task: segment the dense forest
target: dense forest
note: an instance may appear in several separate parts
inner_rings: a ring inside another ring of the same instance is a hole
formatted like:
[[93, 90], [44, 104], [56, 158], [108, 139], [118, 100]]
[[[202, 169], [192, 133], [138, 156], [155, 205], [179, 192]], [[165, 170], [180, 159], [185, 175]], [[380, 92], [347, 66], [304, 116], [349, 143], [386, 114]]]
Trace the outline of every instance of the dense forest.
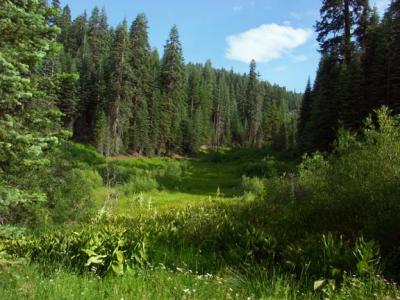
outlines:
[[73, 19], [69, 5], [62, 7], [59, 0], [2, 0], [0, 4], [0, 299], [360, 299], [400, 299], [400, 259], [400, 181], [400, 0], [392, 0], [382, 16], [365, 0], [321, 0], [320, 18], [315, 25], [321, 58], [314, 82], [308, 81], [304, 93], [300, 94], [262, 80], [253, 59], [246, 75], [212, 67], [211, 60], [201, 64], [185, 63], [177, 26], [172, 26], [161, 55], [149, 44], [147, 17], [141, 12], [130, 25], [125, 19], [116, 27], [109, 26], [105, 9], [94, 8], [89, 17], [86, 12]]
[[195, 153], [201, 147], [241, 146], [260, 147], [269, 144], [282, 149], [295, 147], [295, 132], [296, 112], [300, 103], [300, 95], [259, 80], [255, 61], [251, 63], [249, 75], [240, 75], [230, 71], [213, 69], [210, 60], [203, 64], [184, 64], [183, 51], [176, 26], [172, 27], [161, 58], [157, 50], [150, 47], [148, 39], [148, 23], [144, 14], [139, 14], [129, 27], [125, 20], [114, 29], [108, 25], [105, 10], [94, 8], [89, 18], [86, 12], [72, 21], [69, 6], [61, 8], [56, 0], [52, 5], [59, 13], [52, 22], [62, 30], [57, 41], [63, 46], [62, 51], [46, 59], [47, 75], [56, 77], [63, 73], [69, 85], [61, 84], [63, 88], [56, 93], [58, 106], [65, 115], [64, 126], [73, 131], [73, 140], [92, 143], [101, 152], [107, 155], [122, 153], [152, 154]]
[[321, 21], [317, 22], [316, 29], [320, 46], [321, 58], [314, 85], [309, 82], [304, 94], [298, 127], [298, 140], [299, 148], [305, 152], [312, 152], [316, 150], [325, 151], [331, 150], [339, 128], [345, 128], [356, 130], [362, 127], [364, 119], [376, 109], [384, 105], [394, 113], [400, 113], [400, 1], [393, 1], [381, 21], [376, 9], [371, 8], [368, 1], [362, 0], [350, 0], [348, 1], [324, 1], [321, 10]]

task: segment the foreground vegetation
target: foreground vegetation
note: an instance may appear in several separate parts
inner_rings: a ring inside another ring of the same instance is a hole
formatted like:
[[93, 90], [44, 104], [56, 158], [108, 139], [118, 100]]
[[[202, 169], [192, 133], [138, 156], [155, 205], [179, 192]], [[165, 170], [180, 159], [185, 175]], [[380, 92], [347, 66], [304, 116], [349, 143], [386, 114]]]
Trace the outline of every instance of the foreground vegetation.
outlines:
[[[400, 122], [383, 110], [378, 113], [378, 126], [370, 119], [361, 140], [345, 131], [341, 134], [334, 154], [326, 158], [318, 154], [304, 160], [298, 167], [284, 155], [264, 150], [224, 150], [218, 153], [205, 152], [197, 158], [122, 158], [106, 160], [85, 146], [73, 144], [64, 150], [66, 156], [72, 155], [76, 158], [75, 165], [93, 189], [86, 208], [65, 205], [63, 214], [74, 216], [68, 223], [57, 225], [57, 219], [36, 222], [43, 228], [22, 234], [16, 230], [3, 231], [2, 249], [3, 259], [1, 271], [3, 296], [9, 298], [25, 296], [35, 298], [139, 298], [227, 299], [231, 298], [272, 299], [382, 299], [386, 297], [393, 299], [399, 296], [397, 285], [386, 280], [397, 280], [399, 262], [397, 236], [400, 229], [393, 216], [399, 214], [397, 177], [400, 161], [397, 155], [388, 157], [387, 153], [399, 153]], [[74, 195], [87, 188], [80, 185]], [[76, 288], [66, 290], [65, 283]], [[79, 217], [79, 211], [87, 212]]]

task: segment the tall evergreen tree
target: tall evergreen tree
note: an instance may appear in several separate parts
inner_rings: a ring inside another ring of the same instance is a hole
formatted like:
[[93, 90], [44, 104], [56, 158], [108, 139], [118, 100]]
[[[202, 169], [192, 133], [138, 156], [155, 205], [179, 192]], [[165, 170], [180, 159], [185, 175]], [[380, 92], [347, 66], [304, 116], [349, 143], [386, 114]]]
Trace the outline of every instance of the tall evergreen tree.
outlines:
[[315, 82], [313, 92], [313, 104], [312, 108], [310, 129], [311, 131], [311, 140], [312, 150], [316, 150], [327, 151], [332, 149], [332, 145], [336, 137], [336, 134], [339, 123], [339, 113], [342, 106], [343, 100], [347, 92], [343, 87], [346, 86], [346, 78], [345, 67], [341, 64], [340, 64], [335, 56], [329, 56], [325, 55], [322, 59], [320, 63]]
[[393, 0], [391, 4], [387, 13], [387, 17], [390, 18], [391, 30], [391, 34], [389, 38], [389, 70], [388, 95], [389, 101], [388, 106], [397, 112], [400, 112], [400, 0]]
[[211, 141], [212, 131], [213, 131], [212, 126], [211, 117], [213, 105], [213, 98], [216, 82], [215, 74], [212, 68], [212, 64], [209, 59], [205, 64], [202, 70], [201, 87], [200, 105], [202, 114], [202, 137], [201, 141], [206, 145], [210, 145]]
[[159, 145], [160, 139], [161, 110], [162, 97], [161, 92], [159, 88], [160, 64], [160, 59], [158, 51], [155, 49], [150, 53], [149, 64], [149, 71], [150, 75], [149, 82], [149, 96], [148, 100], [149, 122], [149, 144], [151, 150], [149, 154], [155, 153], [159, 154], [160, 144]]
[[161, 107], [160, 133], [161, 145], [167, 152], [176, 151], [180, 148], [182, 136], [181, 127], [185, 112], [184, 91], [184, 65], [182, 50], [177, 27], [173, 26], [170, 32], [168, 40], [164, 48], [164, 55], [162, 61], [160, 77], [160, 86], [163, 96]]
[[144, 14], [139, 14], [134, 21], [130, 29], [131, 57], [130, 62], [133, 74], [133, 80], [132, 84], [133, 88], [132, 109], [132, 117], [130, 123], [129, 150], [139, 153], [151, 152], [149, 138], [149, 115], [148, 100], [151, 95], [150, 88], [151, 73], [150, 72], [150, 46], [148, 40], [148, 29], [147, 20]]
[[131, 51], [127, 26], [127, 22], [125, 21], [117, 27], [109, 58], [107, 85], [108, 88], [107, 95], [109, 134], [107, 145], [107, 154], [117, 154], [127, 149], [127, 143], [129, 136], [129, 121], [131, 116], [131, 112], [133, 92], [133, 88], [131, 84], [133, 77], [132, 69], [130, 65]]
[[33, 0], [25, 1], [8, 1], [2, 2], [0, 12], [1, 25], [0, 46], [0, 185], [0, 223], [19, 221], [15, 219], [17, 207], [28, 206], [33, 202], [46, 199], [40, 185], [44, 171], [48, 166], [49, 161], [48, 156], [50, 149], [61, 142], [59, 132], [59, 112], [56, 108], [52, 98], [48, 96], [41, 87], [41, 82], [48, 81], [41, 78], [37, 71], [43, 60], [43, 55], [49, 52], [56, 37], [57, 29], [49, 25], [49, 20], [52, 16], [51, 10], [40, 1]]
[[326, 54], [329, 53], [333, 54], [339, 59], [344, 61], [349, 65], [351, 61], [353, 51], [355, 46], [354, 41], [358, 39], [361, 40], [363, 32], [361, 29], [364, 24], [366, 11], [369, 11], [369, 5], [367, 0], [324, 0], [320, 11], [321, 15], [321, 20], [316, 23], [316, 30], [318, 34], [317, 40], [320, 44], [321, 52]]
[[306, 151], [309, 147], [309, 140], [310, 140], [309, 136], [310, 132], [309, 131], [309, 127], [311, 119], [311, 115], [313, 103], [312, 91], [310, 79], [308, 79], [307, 85], [304, 93], [300, 110], [299, 114], [299, 118], [297, 128], [297, 138], [299, 150], [302, 152]]
[[250, 65], [249, 79], [247, 85], [247, 90], [246, 94], [247, 100], [247, 105], [246, 112], [247, 122], [249, 125], [247, 135], [247, 141], [249, 145], [254, 146], [260, 145], [259, 141], [261, 124], [262, 96], [260, 91], [259, 84], [258, 75], [256, 71], [256, 63], [253, 59]]

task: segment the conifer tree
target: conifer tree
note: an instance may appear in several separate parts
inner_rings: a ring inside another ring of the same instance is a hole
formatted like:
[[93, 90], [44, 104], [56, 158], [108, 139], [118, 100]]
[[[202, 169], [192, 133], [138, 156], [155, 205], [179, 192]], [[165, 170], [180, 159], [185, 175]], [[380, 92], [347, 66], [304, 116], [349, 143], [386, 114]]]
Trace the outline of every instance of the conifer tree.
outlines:
[[211, 117], [213, 105], [213, 98], [216, 82], [215, 74], [212, 68], [212, 64], [209, 59], [205, 64], [202, 70], [200, 97], [200, 104], [202, 115], [202, 137], [201, 141], [206, 145], [211, 145], [211, 138], [213, 130], [212, 127]]
[[160, 66], [160, 59], [158, 51], [155, 49], [150, 53], [149, 64], [149, 95], [148, 100], [149, 122], [149, 154], [155, 153], [159, 154], [160, 144], [160, 138], [161, 110], [162, 96], [159, 86]]
[[387, 13], [387, 17], [390, 18], [391, 30], [391, 34], [389, 37], [389, 74], [388, 91], [389, 107], [396, 112], [400, 112], [400, 0], [394, 0], [391, 4]]
[[173, 26], [171, 30], [166, 44], [164, 48], [164, 55], [162, 61], [160, 77], [160, 86], [163, 96], [161, 107], [160, 131], [161, 147], [165, 149], [166, 152], [178, 151], [182, 140], [182, 136], [181, 127], [185, 112], [184, 93], [184, 70], [182, 48], [179, 38], [178, 30], [176, 26]]
[[297, 128], [297, 138], [299, 150], [302, 152], [306, 151], [309, 147], [309, 136], [310, 132], [309, 131], [309, 127], [311, 119], [311, 114], [313, 105], [313, 101], [311, 83], [309, 78], [307, 84], [307, 85], [304, 93], [300, 110], [299, 114], [299, 118]]
[[[346, 128], [355, 130], [361, 128], [363, 120], [368, 116], [364, 114], [365, 98], [365, 93], [363, 88], [364, 82], [364, 76], [360, 60], [356, 54], [351, 63], [347, 69], [347, 75], [346, 82], [344, 82], [343, 89], [348, 90], [343, 101], [341, 109], [340, 120]], [[369, 113], [373, 111], [370, 109]]]
[[49, 163], [48, 154], [50, 150], [61, 142], [59, 119], [59, 113], [52, 98], [47, 95], [40, 85], [44, 81], [36, 71], [40, 66], [43, 60], [43, 54], [48, 53], [56, 39], [57, 29], [50, 25], [49, 18], [53, 17], [50, 9], [39, 0], [28, 0], [24, 1], [6, 1], [1, 4], [0, 15], [1, 22], [0, 49], [0, 188], [0, 223], [21, 221], [15, 218], [17, 208], [21, 206], [29, 206], [32, 202], [46, 200], [40, 185], [43, 175]]
[[125, 21], [116, 28], [114, 40], [111, 49], [107, 71], [108, 76], [107, 85], [108, 89], [107, 94], [108, 117], [109, 133], [107, 154], [117, 154], [126, 150], [129, 133], [129, 122], [131, 115], [133, 88], [131, 84], [133, 77], [132, 69], [130, 65], [131, 51], [127, 26], [127, 22]]
[[150, 46], [148, 40], [148, 29], [147, 20], [144, 14], [139, 14], [134, 21], [130, 29], [131, 57], [130, 63], [133, 74], [132, 88], [133, 86], [132, 111], [132, 117], [130, 121], [129, 148], [130, 150], [141, 154], [145, 152], [151, 152], [149, 141], [149, 116], [148, 99], [151, 95], [149, 90], [151, 77], [150, 68]]
[[336, 56], [324, 56], [320, 63], [315, 82], [313, 92], [313, 103], [311, 115], [311, 122], [310, 126], [311, 134], [311, 140], [312, 150], [329, 151], [332, 147], [332, 145], [336, 137], [336, 133], [339, 123], [339, 113], [345, 96], [347, 91], [343, 87], [346, 83], [345, 79], [346, 74], [343, 65], [339, 63]]
[[329, 53], [334, 55], [339, 59], [343, 61], [347, 64], [350, 64], [352, 57], [352, 53], [355, 47], [354, 42], [355, 38], [361, 40], [363, 31], [361, 29], [364, 24], [366, 11], [369, 11], [369, 5], [367, 0], [340, 0], [334, 1], [328, 0], [324, 0], [320, 11], [321, 15], [321, 20], [316, 23], [316, 30], [318, 34], [317, 40], [320, 44], [321, 52], [326, 54]]
[[253, 59], [250, 65], [249, 79], [247, 85], [247, 93], [246, 91], [247, 103], [246, 112], [247, 122], [249, 125], [247, 135], [247, 141], [249, 145], [254, 146], [259, 145], [258, 141], [260, 134], [261, 119], [262, 101], [262, 96], [260, 92], [258, 81], [258, 75], [256, 71], [256, 63]]
[[68, 5], [66, 5], [62, 10], [61, 15], [57, 18], [56, 25], [60, 28], [61, 32], [58, 36], [58, 40], [64, 47], [65, 51], [69, 52], [72, 49], [71, 32], [72, 21], [71, 16], [71, 11]]

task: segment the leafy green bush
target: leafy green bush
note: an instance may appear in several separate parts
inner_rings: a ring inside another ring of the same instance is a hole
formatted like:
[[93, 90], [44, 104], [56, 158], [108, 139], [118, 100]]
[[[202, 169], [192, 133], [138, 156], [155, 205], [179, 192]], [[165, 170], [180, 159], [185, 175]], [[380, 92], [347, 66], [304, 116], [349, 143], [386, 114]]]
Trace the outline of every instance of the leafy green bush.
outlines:
[[283, 173], [291, 169], [287, 164], [283, 162], [278, 160], [272, 156], [267, 156], [261, 160], [247, 164], [244, 170], [244, 174], [248, 176], [253, 176], [265, 178], [270, 178], [278, 176]]
[[104, 163], [106, 159], [100, 154], [98, 152], [94, 147], [89, 145], [71, 142], [69, 142], [64, 144], [62, 150], [62, 154], [64, 159], [77, 164], [81, 167], [86, 168], [94, 167]]
[[53, 182], [51, 187], [49, 189], [47, 206], [50, 211], [50, 216], [53, 221], [57, 223], [61, 223], [71, 221], [87, 219], [94, 211], [95, 205], [93, 198], [93, 190], [101, 186], [102, 184], [102, 180], [100, 176], [96, 171], [88, 170], [73, 169], [64, 174], [63, 178]]
[[383, 108], [377, 112], [376, 124], [371, 118], [367, 120], [365, 128], [361, 137], [343, 130], [340, 133], [335, 151], [332, 155], [326, 158], [318, 153], [306, 158], [300, 166], [298, 176], [269, 180], [267, 184], [267, 191], [268, 203], [274, 203], [284, 217], [277, 221], [280, 230], [292, 239], [300, 239], [303, 232], [319, 234], [333, 232], [343, 234], [347, 239], [362, 234], [368, 239], [377, 241], [380, 246], [385, 257], [390, 257], [392, 266], [400, 267], [400, 256], [395, 254], [400, 247], [400, 222], [397, 221], [400, 214], [400, 207], [399, 203], [400, 195], [399, 173], [400, 167], [400, 120], [389, 115], [387, 109]]
[[259, 199], [260, 199], [264, 196], [265, 192], [265, 186], [263, 180], [259, 178], [255, 177], [251, 178], [246, 176], [242, 176], [242, 188], [245, 194], [250, 193], [252, 194]]
[[166, 178], [175, 181], [180, 181], [183, 176], [184, 176], [185, 172], [185, 167], [182, 163], [177, 161], [174, 161], [167, 164], [163, 172], [162, 173]]
[[138, 175], [134, 177], [130, 178], [130, 180], [126, 183], [120, 187], [121, 191], [127, 196], [133, 195], [141, 192], [145, 192], [154, 190], [160, 187], [157, 181], [150, 173], [144, 172], [143, 171], [142, 175]]

